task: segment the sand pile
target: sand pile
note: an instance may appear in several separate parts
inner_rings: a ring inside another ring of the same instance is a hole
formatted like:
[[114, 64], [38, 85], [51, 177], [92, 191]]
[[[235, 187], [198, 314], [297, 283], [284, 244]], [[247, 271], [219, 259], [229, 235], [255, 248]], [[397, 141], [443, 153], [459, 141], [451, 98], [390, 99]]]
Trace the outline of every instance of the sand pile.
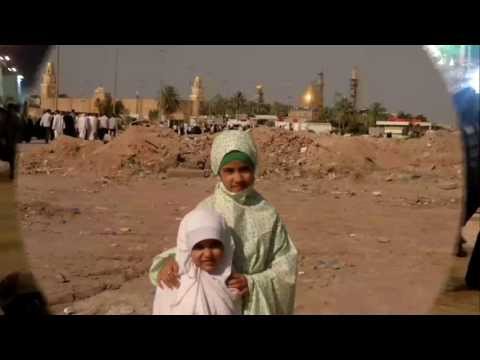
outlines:
[[75, 173], [75, 167], [86, 162], [90, 158], [92, 153], [104, 144], [99, 141], [88, 141], [61, 135], [58, 139], [45, 146], [25, 154], [20, 153], [20, 169], [22, 173], [31, 174], [44, 173], [48, 174], [64, 172], [70, 169], [69, 173]]
[[[408, 167], [428, 170], [439, 169], [446, 169], [451, 172], [462, 163], [460, 134], [443, 131], [433, 132], [422, 138], [404, 140], [373, 138], [365, 136], [347, 137], [332, 135], [318, 135], [307, 132], [293, 132], [281, 129], [257, 128], [251, 131], [260, 153], [260, 176], [266, 176], [328, 178], [332, 179], [341, 176], [363, 176], [375, 171], [390, 171], [404, 169]], [[212, 142], [216, 135], [206, 135], [187, 137], [181, 137], [170, 129], [154, 126], [147, 127], [135, 126], [128, 129], [108, 144], [87, 141], [66, 137], [62, 137], [45, 147], [26, 154], [22, 160], [22, 171], [28, 173], [58, 173], [69, 174], [90, 172], [98, 177], [117, 177], [163, 173], [169, 168], [210, 169], [209, 157]]]

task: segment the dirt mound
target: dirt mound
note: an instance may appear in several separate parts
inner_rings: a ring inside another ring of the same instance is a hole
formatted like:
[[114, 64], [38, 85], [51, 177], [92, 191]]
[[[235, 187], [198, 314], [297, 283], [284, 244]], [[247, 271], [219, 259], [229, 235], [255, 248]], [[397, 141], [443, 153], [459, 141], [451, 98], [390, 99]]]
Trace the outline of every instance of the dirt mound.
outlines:
[[260, 174], [266, 176], [273, 173], [280, 175], [299, 177], [333, 177], [356, 173], [364, 173], [383, 168], [384, 164], [383, 159], [377, 159], [379, 145], [372, 138], [352, 137], [347, 138], [333, 135], [317, 135], [306, 132], [300, 132], [296, 133], [285, 130], [275, 130], [259, 128], [253, 130], [253, 136], [257, 144], [260, 155]]
[[87, 160], [96, 149], [103, 145], [100, 141], [87, 141], [67, 136], [61, 136], [57, 139], [46, 146], [35, 150], [25, 154], [21, 154], [20, 163], [22, 173], [32, 174], [43, 173], [49, 174], [56, 173], [74, 173], [77, 166]]
[[89, 160], [89, 168], [94, 169], [98, 175], [114, 177], [124, 175], [133, 175], [143, 173], [149, 174], [154, 173], [163, 172], [177, 164], [177, 158], [180, 151], [181, 143], [179, 136], [173, 130], [157, 127], [147, 127], [138, 126], [131, 127], [111, 142], [95, 150]]
[[[281, 129], [257, 128], [251, 131], [259, 151], [260, 161], [260, 176], [267, 176], [329, 178], [348, 176], [362, 177], [374, 171], [406, 169], [404, 168], [430, 170], [442, 168], [454, 173], [462, 163], [460, 134], [444, 131], [431, 132], [419, 139], [381, 139], [364, 136], [347, 137], [334, 135], [318, 135], [307, 132], [293, 132]], [[26, 154], [22, 161], [22, 171], [29, 173], [56, 173], [71, 174], [89, 171], [99, 177], [108, 177], [112, 178], [154, 174], [164, 172], [169, 168], [210, 169], [210, 150], [215, 135], [186, 136], [181, 137], [170, 129], [156, 126], [145, 127], [135, 126], [128, 129], [108, 144], [86, 141], [63, 136], [46, 147]]]

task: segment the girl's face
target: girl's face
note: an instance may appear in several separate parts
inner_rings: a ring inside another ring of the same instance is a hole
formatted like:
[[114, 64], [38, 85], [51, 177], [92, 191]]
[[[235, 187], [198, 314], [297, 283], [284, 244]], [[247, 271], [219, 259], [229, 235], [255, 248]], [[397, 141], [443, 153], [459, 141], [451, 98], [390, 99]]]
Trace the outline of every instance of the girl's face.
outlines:
[[192, 261], [196, 266], [205, 271], [209, 273], [214, 272], [217, 267], [220, 263], [224, 255], [224, 251], [223, 244], [218, 240], [212, 239], [208, 239], [200, 242], [195, 245], [192, 250]]
[[242, 161], [232, 161], [223, 167], [220, 172], [220, 177], [223, 184], [228, 190], [234, 193], [237, 193], [242, 191], [253, 185], [255, 178], [253, 169], [246, 163]]

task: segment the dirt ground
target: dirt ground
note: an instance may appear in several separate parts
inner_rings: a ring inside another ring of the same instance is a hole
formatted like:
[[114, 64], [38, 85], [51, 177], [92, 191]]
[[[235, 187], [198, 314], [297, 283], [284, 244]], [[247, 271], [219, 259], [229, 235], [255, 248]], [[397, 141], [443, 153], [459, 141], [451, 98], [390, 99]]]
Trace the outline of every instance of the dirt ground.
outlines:
[[[257, 187], [278, 209], [300, 252], [296, 314], [372, 313], [428, 313], [452, 262], [453, 241], [459, 221], [460, 190], [445, 191], [417, 180], [400, 183], [386, 183], [380, 178], [367, 183], [337, 182], [304, 183], [300, 181], [281, 184], [270, 181], [259, 181]], [[99, 184], [89, 177], [21, 176], [18, 182], [18, 199], [25, 244], [32, 267], [55, 312], [72, 311], [79, 313], [126, 313], [149, 314], [154, 290], [146, 278], [153, 256], [174, 245], [177, 226], [182, 216], [212, 191], [215, 179], [140, 179], [128, 185]], [[436, 204], [416, 205], [419, 192], [425, 197], [436, 199]], [[383, 191], [382, 197], [373, 196], [372, 191]]]
[[[396, 145], [371, 145], [377, 163], [383, 163], [380, 167], [371, 167], [372, 159], [360, 164], [363, 172], [355, 171], [359, 146], [342, 145], [344, 159], [354, 171], [338, 165], [340, 157], [315, 170], [313, 160], [307, 158], [311, 170], [296, 172], [295, 166], [302, 167], [302, 158], [276, 160], [257, 180], [256, 187], [279, 211], [300, 253], [295, 314], [380, 314], [479, 313], [480, 293], [462, 289], [460, 285], [467, 260], [452, 257], [454, 242], [460, 220], [462, 178], [459, 170], [462, 158], [449, 159], [448, 150], [435, 157], [435, 150], [428, 146], [429, 155], [424, 155], [428, 142], [419, 139], [408, 145], [420, 154], [413, 160], [414, 166], [404, 167], [402, 150]], [[181, 217], [212, 192], [216, 180], [211, 177], [205, 178], [202, 171], [186, 173], [181, 178], [172, 173], [150, 174], [136, 171], [135, 176], [118, 182], [111, 172], [107, 176], [80, 166], [76, 172], [74, 160], [67, 166], [52, 158], [58, 171], [32, 171], [36, 166], [24, 167], [16, 183], [18, 217], [30, 264], [48, 299], [54, 314], [151, 314], [154, 289], [148, 279], [148, 269], [154, 256], [175, 244], [176, 231]], [[466, 228], [469, 249], [473, 244], [474, 222]], [[385, 149], [396, 156], [396, 166], [384, 166], [389, 157]], [[51, 154], [50, 150], [42, 145], [42, 150], [23, 150], [31, 153]], [[302, 148], [313, 144], [298, 144], [295, 153], [305, 152]], [[274, 168], [285, 166], [277, 176]], [[428, 157], [428, 165], [420, 162]], [[96, 151], [103, 145], [95, 144]]]

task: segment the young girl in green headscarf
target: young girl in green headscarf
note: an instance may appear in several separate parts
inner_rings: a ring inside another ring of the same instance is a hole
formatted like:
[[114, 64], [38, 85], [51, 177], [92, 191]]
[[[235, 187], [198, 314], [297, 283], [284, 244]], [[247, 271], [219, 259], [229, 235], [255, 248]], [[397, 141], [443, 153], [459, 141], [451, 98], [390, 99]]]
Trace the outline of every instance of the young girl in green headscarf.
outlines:
[[[243, 296], [243, 314], [263, 315], [274, 314], [293, 314], [296, 279], [297, 251], [289, 235], [276, 210], [254, 189], [255, 173], [257, 166], [257, 152], [252, 138], [248, 132], [238, 131], [225, 131], [215, 138], [211, 152], [211, 165], [213, 173], [221, 180], [216, 186], [214, 193], [200, 203], [197, 207], [206, 207], [214, 209], [223, 216], [234, 237], [235, 249], [232, 274], [227, 281], [227, 286], [238, 290]], [[162, 288], [175, 288], [179, 287], [178, 274], [178, 266], [174, 257], [175, 249], [171, 249], [155, 257], [150, 272], [151, 283]]]

